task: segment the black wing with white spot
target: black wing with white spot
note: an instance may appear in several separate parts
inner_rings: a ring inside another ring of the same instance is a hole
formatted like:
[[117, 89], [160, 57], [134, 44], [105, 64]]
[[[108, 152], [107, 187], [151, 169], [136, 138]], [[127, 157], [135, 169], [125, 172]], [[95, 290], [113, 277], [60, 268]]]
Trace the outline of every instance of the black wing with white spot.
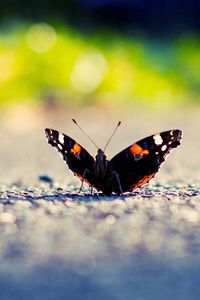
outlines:
[[[121, 186], [122, 192], [131, 191], [141, 186], [146, 183], [155, 176], [159, 169], [161, 164], [164, 162], [167, 155], [171, 150], [179, 145], [182, 137], [182, 132], [179, 130], [170, 130], [144, 138], [136, 143], [131, 145], [111, 159], [110, 163], [118, 175]], [[117, 184], [113, 192], [120, 192]]]
[[45, 128], [45, 133], [48, 143], [52, 146], [59, 152], [63, 159], [68, 165], [75, 175], [79, 177], [80, 179], [84, 180], [84, 174], [85, 170], [90, 170], [93, 168], [94, 164], [94, 158], [80, 145], [74, 140], [68, 136], [56, 130], [51, 129], [47, 128], [46, 130]]

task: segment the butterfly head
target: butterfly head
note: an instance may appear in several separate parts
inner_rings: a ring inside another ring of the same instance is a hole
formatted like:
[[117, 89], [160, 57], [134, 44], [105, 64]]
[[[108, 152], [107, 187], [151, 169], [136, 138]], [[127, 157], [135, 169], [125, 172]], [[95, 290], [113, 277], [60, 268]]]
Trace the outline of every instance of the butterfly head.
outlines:
[[105, 176], [107, 169], [107, 163], [108, 163], [105, 153], [100, 149], [98, 149], [96, 157], [95, 168], [95, 173], [97, 177], [101, 176], [103, 178]]
[[101, 163], [106, 161], [107, 159], [106, 155], [105, 155], [104, 151], [103, 151], [100, 149], [98, 149], [96, 157], [96, 161], [101, 162]]

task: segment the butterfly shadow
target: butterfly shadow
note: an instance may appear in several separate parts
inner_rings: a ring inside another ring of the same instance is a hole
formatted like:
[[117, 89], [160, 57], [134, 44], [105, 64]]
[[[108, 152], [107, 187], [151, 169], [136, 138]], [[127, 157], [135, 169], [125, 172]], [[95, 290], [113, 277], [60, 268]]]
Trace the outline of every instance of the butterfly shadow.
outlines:
[[59, 201], [63, 202], [67, 201], [82, 202], [95, 202], [106, 201], [125, 200], [131, 197], [135, 197], [139, 195], [139, 192], [129, 192], [124, 194], [118, 195], [114, 194], [110, 195], [105, 195], [102, 193], [95, 192], [92, 194], [89, 192], [83, 192], [79, 193], [75, 192], [67, 192], [59, 191], [53, 194], [45, 194], [41, 197], [42, 196], [36, 197], [38, 196], [29, 196], [29, 200], [38, 200], [55, 201]]

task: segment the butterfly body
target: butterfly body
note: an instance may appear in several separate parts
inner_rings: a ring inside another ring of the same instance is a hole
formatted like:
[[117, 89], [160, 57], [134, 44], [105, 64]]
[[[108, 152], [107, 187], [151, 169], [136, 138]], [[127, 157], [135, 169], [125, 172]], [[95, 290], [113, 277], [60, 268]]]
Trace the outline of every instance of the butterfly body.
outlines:
[[113, 193], [120, 194], [136, 189], [146, 183], [155, 176], [164, 160], [171, 150], [179, 145], [183, 133], [179, 130], [172, 130], [153, 135], [141, 140], [136, 143], [131, 145], [119, 153], [110, 160], [108, 160], [104, 152], [100, 149], [98, 149], [97, 154], [94, 158], [79, 144], [69, 136], [52, 129], [45, 129], [45, 132], [48, 143], [55, 147], [74, 174], [82, 180], [99, 191], [102, 191], [104, 195], [109, 195]]
[[[114, 189], [115, 184], [116, 186], [116, 176], [111, 164], [104, 153], [101, 149], [98, 149], [98, 150], [92, 165], [88, 165], [81, 176], [74, 174], [77, 176], [83, 181], [87, 183], [91, 186], [95, 187], [98, 191], [102, 191], [104, 195], [109, 195], [113, 192], [120, 193], [120, 189], [118, 192], [118, 188], [115, 192]], [[68, 165], [70, 166], [70, 159], [70, 157], [68, 161], [69, 161]], [[73, 166], [71, 166], [71, 170], [73, 171]], [[87, 161], [87, 157], [85, 157], [86, 159]]]

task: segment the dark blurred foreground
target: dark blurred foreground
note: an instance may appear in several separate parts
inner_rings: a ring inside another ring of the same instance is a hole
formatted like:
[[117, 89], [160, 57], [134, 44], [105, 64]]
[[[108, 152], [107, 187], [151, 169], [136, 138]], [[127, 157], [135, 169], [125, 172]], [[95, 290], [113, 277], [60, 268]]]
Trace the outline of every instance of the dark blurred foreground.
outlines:
[[72, 195], [64, 190], [50, 189], [40, 186], [36, 188], [26, 188], [15, 186], [9, 189], [1, 186], [0, 219], [1, 234], [0, 241], [0, 298], [4, 300], [33, 299], [55, 300], [60, 299], [114, 299], [176, 299], [180, 300], [197, 299], [200, 291], [199, 282], [200, 276], [199, 233], [200, 211], [199, 207], [200, 193], [200, 185], [192, 185], [186, 186], [179, 184], [162, 186], [156, 185], [119, 197], [90, 196], [86, 190], [84, 194], [78, 196], [71, 186]]

